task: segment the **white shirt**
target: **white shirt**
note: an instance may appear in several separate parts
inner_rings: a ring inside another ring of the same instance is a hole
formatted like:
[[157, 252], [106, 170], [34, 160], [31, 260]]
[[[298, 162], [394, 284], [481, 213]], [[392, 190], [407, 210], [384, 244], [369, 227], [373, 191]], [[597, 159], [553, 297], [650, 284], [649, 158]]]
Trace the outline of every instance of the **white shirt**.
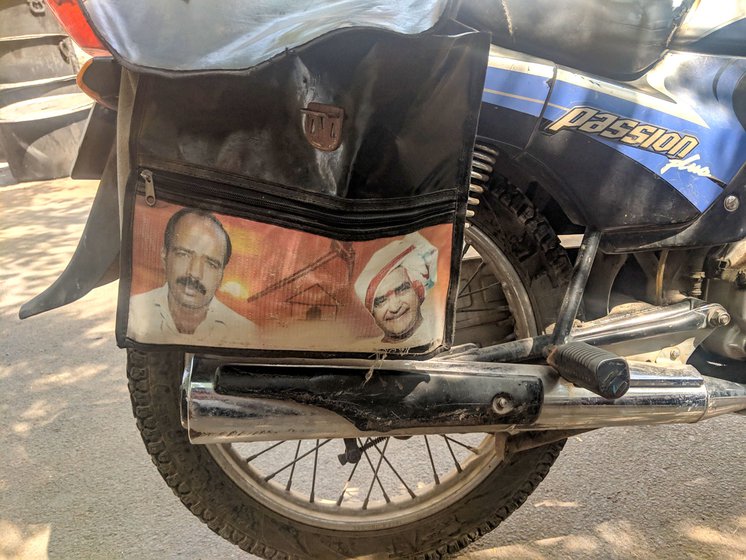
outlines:
[[180, 333], [177, 329], [169, 309], [168, 300], [168, 284], [161, 287], [130, 298], [127, 336], [137, 342], [156, 344], [171, 344], [239, 348], [260, 348], [258, 332], [256, 325], [231, 309], [214, 297], [209, 305], [205, 319], [200, 323], [192, 334]]

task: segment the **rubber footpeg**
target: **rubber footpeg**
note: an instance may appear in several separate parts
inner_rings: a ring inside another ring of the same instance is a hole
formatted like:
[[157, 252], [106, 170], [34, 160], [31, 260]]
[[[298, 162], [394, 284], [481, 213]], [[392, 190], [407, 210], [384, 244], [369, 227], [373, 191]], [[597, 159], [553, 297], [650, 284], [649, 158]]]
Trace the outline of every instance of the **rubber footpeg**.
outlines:
[[611, 352], [595, 347], [583, 342], [572, 342], [563, 345], [557, 346], [550, 352], [547, 358], [548, 363], [557, 370], [562, 377], [576, 385], [592, 392], [607, 399], [616, 399], [622, 397], [630, 387], [630, 378], [629, 367], [625, 359]]

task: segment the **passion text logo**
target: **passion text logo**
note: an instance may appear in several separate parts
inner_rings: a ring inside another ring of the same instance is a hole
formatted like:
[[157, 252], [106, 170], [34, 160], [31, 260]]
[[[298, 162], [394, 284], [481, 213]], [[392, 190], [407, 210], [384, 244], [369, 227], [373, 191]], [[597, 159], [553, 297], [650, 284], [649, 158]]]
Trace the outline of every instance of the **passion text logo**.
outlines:
[[575, 130], [596, 135], [609, 140], [617, 141], [623, 144], [664, 155], [671, 159], [683, 159], [699, 145], [699, 141], [696, 137], [599, 110], [593, 108], [580, 106], [572, 108], [559, 118], [546, 127], [545, 131], [552, 134], [564, 130]]

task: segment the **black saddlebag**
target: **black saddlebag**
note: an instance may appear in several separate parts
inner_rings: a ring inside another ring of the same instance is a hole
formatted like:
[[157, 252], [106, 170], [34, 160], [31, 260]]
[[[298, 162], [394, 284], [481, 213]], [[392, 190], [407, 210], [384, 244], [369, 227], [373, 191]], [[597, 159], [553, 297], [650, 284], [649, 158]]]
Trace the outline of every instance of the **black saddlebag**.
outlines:
[[148, 348], [174, 347], [190, 351], [248, 355], [309, 353], [326, 356], [427, 356], [450, 345], [473, 145], [489, 45], [488, 36], [467, 30], [406, 36], [384, 31], [359, 29], [333, 33], [250, 71], [179, 76], [139, 75], [130, 132], [131, 171], [125, 195], [122, 262], [117, 334], [120, 346]]

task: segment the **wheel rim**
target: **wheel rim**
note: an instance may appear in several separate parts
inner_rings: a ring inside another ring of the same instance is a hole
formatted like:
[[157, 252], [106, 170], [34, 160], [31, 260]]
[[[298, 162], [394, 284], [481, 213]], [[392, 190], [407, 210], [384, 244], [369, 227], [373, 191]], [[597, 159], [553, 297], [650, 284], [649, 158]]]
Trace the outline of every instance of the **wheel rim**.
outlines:
[[[449, 434], [398, 438], [359, 438], [355, 443], [364, 450], [358, 463], [342, 465], [338, 456], [346, 451], [343, 440], [311, 440], [213, 445], [205, 446], [217, 463], [242, 491], [279, 514], [305, 524], [332, 530], [351, 531], [370, 531], [409, 523], [440, 511], [461, 499], [482, 482], [501, 462], [495, 450], [494, 436], [487, 434]], [[467, 231], [457, 305], [456, 344], [476, 341], [480, 346], [538, 334], [530, 300], [517, 272], [504, 254], [488, 237], [474, 226]]]

